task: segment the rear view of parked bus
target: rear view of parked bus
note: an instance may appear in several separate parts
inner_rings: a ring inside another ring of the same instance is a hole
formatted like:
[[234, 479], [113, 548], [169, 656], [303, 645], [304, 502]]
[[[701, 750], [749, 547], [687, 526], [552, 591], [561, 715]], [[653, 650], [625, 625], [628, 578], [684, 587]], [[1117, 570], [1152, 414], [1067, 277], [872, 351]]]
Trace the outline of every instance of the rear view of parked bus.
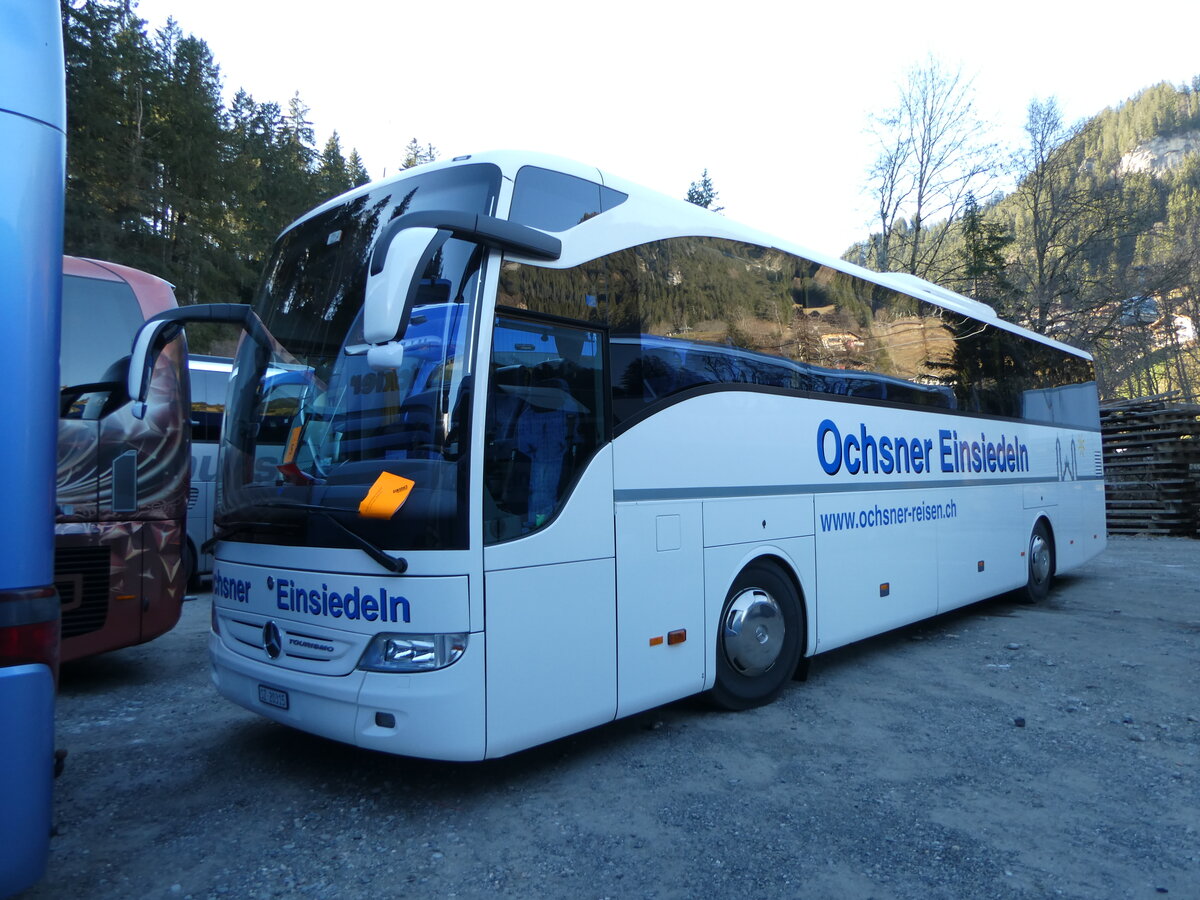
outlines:
[[[726, 709], [770, 702], [816, 653], [1015, 588], [1039, 598], [1054, 574], [1082, 564], [1104, 546], [1096, 383], [1088, 355], [1001, 322], [989, 307], [915, 279], [873, 273], [745, 228], [720, 216], [566, 161], [503, 153], [429, 165], [347, 194], [306, 215], [280, 237], [256, 302], [255, 339], [244, 341], [236, 361], [222, 446], [211, 650], [214, 682], [223, 695], [278, 722], [359, 746], [423, 757], [466, 760], [500, 756], [702, 691]], [[269, 374], [273, 367], [304, 373], [302, 388], [277, 399]]]
[[129, 355], [134, 336], [147, 317], [177, 306], [171, 286], [159, 277], [112, 263], [69, 257], [63, 258], [63, 309], [57, 475], [54, 578], [62, 603], [62, 656], [64, 661], [142, 643], [171, 629], [179, 618], [189, 564], [184, 536], [189, 468], [189, 439], [186, 418], [188, 390], [183, 339], [172, 341], [158, 357], [148, 384], [147, 415], [135, 417], [126, 390]]

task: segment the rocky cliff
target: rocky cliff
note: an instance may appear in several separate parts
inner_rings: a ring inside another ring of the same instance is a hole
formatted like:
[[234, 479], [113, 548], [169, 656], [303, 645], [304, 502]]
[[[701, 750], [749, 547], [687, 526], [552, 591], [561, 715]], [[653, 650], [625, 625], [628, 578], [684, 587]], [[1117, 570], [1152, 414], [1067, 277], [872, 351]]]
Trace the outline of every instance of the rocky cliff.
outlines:
[[1181, 165], [1185, 157], [1191, 154], [1200, 153], [1200, 129], [1166, 137], [1156, 137], [1142, 144], [1122, 157], [1117, 171], [1122, 175], [1144, 172], [1148, 172], [1154, 175], [1161, 175], [1167, 170]]

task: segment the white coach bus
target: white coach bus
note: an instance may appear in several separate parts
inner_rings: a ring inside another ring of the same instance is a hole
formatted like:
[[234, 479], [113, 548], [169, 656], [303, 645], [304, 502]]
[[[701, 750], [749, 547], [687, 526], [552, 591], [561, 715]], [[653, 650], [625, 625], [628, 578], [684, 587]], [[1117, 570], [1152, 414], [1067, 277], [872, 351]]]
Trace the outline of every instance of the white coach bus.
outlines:
[[[420, 167], [338, 197], [302, 218], [280, 236], [254, 308], [257, 339], [244, 341], [236, 362], [222, 442], [211, 652], [214, 684], [225, 697], [284, 724], [359, 746], [420, 757], [461, 760], [498, 757], [701, 691], [727, 709], [770, 702], [815, 654], [1009, 590], [1043, 597], [1054, 574], [1079, 566], [1104, 548], [1104, 505], [1096, 383], [1088, 354], [1000, 321], [990, 307], [911, 277], [875, 273], [806, 250], [581, 165], [538, 156], [496, 152]], [[276, 403], [270, 367], [308, 372], [303, 390]]]
[[[188, 359], [191, 388], [191, 479], [188, 501], [187, 535], [189, 564], [188, 575], [189, 588], [198, 590], [211, 574], [214, 563], [212, 552], [213, 524], [216, 499], [218, 449], [233, 360], [225, 357], [192, 354]], [[256, 462], [259, 479], [275, 477], [290, 423], [298, 407], [297, 398], [308, 386], [308, 370], [292, 371], [271, 367], [263, 384], [272, 396], [272, 411], [261, 418], [258, 428]]]
[[191, 472], [187, 512], [188, 572], [188, 589], [199, 589], [201, 580], [211, 574], [214, 561], [209, 543], [212, 533], [215, 502], [218, 447], [227, 389], [233, 362], [229, 358], [191, 354], [188, 359], [191, 393], [190, 425], [191, 429]]

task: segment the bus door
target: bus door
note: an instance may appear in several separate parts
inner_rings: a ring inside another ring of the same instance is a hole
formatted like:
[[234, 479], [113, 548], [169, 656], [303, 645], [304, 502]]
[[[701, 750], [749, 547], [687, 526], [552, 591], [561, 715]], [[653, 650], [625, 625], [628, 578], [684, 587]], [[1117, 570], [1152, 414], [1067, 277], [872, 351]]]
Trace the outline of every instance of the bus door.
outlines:
[[616, 710], [616, 604], [611, 449], [606, 442], [605, 336], [601, 329], [582, 323], [502, 310], [497, 315], [493, 335], [486, 418], [483, 430], [483, 506], [487, 696], [487, 756], [494, 756], [613, 720]]

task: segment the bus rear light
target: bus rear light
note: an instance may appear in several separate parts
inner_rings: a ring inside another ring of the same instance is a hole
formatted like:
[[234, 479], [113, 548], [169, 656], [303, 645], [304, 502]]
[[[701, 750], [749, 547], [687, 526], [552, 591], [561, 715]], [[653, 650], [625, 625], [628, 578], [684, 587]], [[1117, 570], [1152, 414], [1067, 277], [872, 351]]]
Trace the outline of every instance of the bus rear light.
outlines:
[[467, 645], [468, 633], [438, 634], [396, 634], [382, 633], [374, 637], [364, 652], [357, 667], [367, 671], [390, 672], [409, 672], [432, 671], [450, 666], [464, 654]]
[[61, 653], [60, 648], [61, 616], [59, 595], [53, 586], [0, 592], [0, 666], [13, 666], [31, 664], [44, 664], [50, 668], [57, 683]]
[[0, 666], [9, 666], [31, 664], [45, 664], [50, 668], [56, 680], [59, 666], [60, 624], [58, 619], [50, 621], [0, 628]]

